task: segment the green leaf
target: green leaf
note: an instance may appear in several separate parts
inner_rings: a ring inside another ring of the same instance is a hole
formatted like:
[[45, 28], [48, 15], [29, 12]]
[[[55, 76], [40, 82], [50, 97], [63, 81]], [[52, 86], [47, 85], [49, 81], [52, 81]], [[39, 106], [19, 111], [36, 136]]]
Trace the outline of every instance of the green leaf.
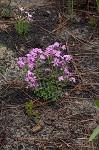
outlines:
[[27, 113], [30, 117], [32, 115], [33, 105], [33, 101], [31, 99], [30, 102], [26, 102], [25, 107]]
[[95, 104], [98, 109], [99, 107], [99, 100], [95, 100]]
[[99, 0], [96, 0], [97, 8], [96, 8], [99, 13]]
[[26, 102], [25, 107], [26, 111], [27, 110], [29, 106], [28, 103], [29, 102]]
[[89, 138], [89, 142], [93, 140], [99, 133], [99, 126], [97, 126], [94, 130], [90, 137]]
[[33, 102], [34, 101], [30, 100], [29, 106], [32, 110], [33, 108]]
[[39, 119], [39, 113], [37, 109], [35, 112], [35, 122], [38, 123]]
[[5, 71], [4, 67], [0, 66], [0, 72], [2, 75]]

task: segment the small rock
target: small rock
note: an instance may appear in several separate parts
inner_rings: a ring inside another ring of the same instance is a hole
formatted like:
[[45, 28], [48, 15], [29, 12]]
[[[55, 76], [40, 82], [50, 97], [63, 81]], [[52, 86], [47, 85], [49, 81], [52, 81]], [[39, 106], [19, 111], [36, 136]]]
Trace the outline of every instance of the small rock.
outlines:
[[3, 59], [4, 58], [5, 50], [6, 52], [6, 47], [2, 46], [1, 48], [0, 46], [0, 59]]

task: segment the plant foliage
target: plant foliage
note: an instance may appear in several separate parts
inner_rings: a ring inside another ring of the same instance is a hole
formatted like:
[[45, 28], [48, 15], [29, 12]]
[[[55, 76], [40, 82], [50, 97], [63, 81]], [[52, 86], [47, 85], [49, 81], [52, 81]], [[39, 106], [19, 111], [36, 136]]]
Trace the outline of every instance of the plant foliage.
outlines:
[[[99, 133], [99, 126], [97, 126], [93, 131], [93, 132], [89, 138], [89, 141], [92, 141]], [[96, 107], [99, 108], [99, 100], [96, 100], [95, 103]]]
[[70, 71], [69, 72], [68, 66], [72, 58], [70, 55], [65, 55], [64, 56], [63, 51], [66, 51], [66, 46], [64, 45], [62, 45], [57, 42], [56, 41], [53, 45], [49, 45], [45, 50], [43, 50], [39, 48], [35, 48], [31, 49], [29, 53], [24, 56], [26, 57], [19, 57], [18, 61], [18, 65], [22, 68], [26, 67], [27, 68], [25, 74], [27, 75], [24, 77], [28, 84], [33, 90], [33, 93], [38, 97], [44, 100], [52, 100], [56, 99], [61, 96], [63, 92], [63, 88], [70, 82], [75, 82], [75, 79]]

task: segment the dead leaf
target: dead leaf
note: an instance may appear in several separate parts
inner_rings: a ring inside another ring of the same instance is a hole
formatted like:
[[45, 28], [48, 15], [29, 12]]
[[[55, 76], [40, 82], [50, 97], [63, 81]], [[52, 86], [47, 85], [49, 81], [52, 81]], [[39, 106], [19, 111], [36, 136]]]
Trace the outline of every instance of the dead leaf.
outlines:
[[34, 134], [35, 133], [41, 130], [42, 126], [40, 124], [36, 124], [31, 130]]

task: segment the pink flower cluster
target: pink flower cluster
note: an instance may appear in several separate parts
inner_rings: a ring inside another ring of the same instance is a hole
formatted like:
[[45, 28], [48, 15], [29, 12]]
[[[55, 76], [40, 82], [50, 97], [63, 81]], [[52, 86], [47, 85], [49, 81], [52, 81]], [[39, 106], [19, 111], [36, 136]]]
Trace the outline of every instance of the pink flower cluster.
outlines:
[[[65, 45], [61, 45], [57, 42], [53, 43], [55, 44], [49, 46], [44, 50], [43, 50], [39, 48], [35, 48], [31, 49], [29, 53], [24, 56], [26, 57], [19, 57], [18, 62], [18, 64], [21, 68], [25, 66], [28, 68], [28, 71], [27, 71], [25, 80], [29, 83], [30, 87], [34, 87], [39, 86], [39, 83], [37, 83], [39, 75], [43, 78], [44, 72], [52, 73], [52, 69], [55, 69], [57, 74], [56, 75], [56, 79], [58, 79], [58, 81], [64, 81], [68, 79], [69, 80], [73, 82], [76, 82], [74, 77], [72, 77], [72, 73], [68, 71], [68, 64], [71, 60], [73, 58], [69, 55], [63, 55], [62, 52], [64, 50], [66, 50], [66, 46]], [[39, 74], [39, 72], [35, 69], [38, 69], [38, 67], [42, 70], [42, 74]], [[48, 63], [48, 66], [45, 64]]]
[[[25, 13], [26, 13], [29, 21], [31, 21], [33, 17], [30, 13], [26, 11]], [[21, 7], [18, 9], [22, 12], [25, 10], [23, 9], [25, 8]]]
[[30, 87], [37, 87], [38, 85], [36, 81], [37, 80], [35, 75], [33, 74], [35, 73], [33, 73], [29, 70], [28, 69], [27, 74], [25, 80], [26, 81], [29, 83]]

